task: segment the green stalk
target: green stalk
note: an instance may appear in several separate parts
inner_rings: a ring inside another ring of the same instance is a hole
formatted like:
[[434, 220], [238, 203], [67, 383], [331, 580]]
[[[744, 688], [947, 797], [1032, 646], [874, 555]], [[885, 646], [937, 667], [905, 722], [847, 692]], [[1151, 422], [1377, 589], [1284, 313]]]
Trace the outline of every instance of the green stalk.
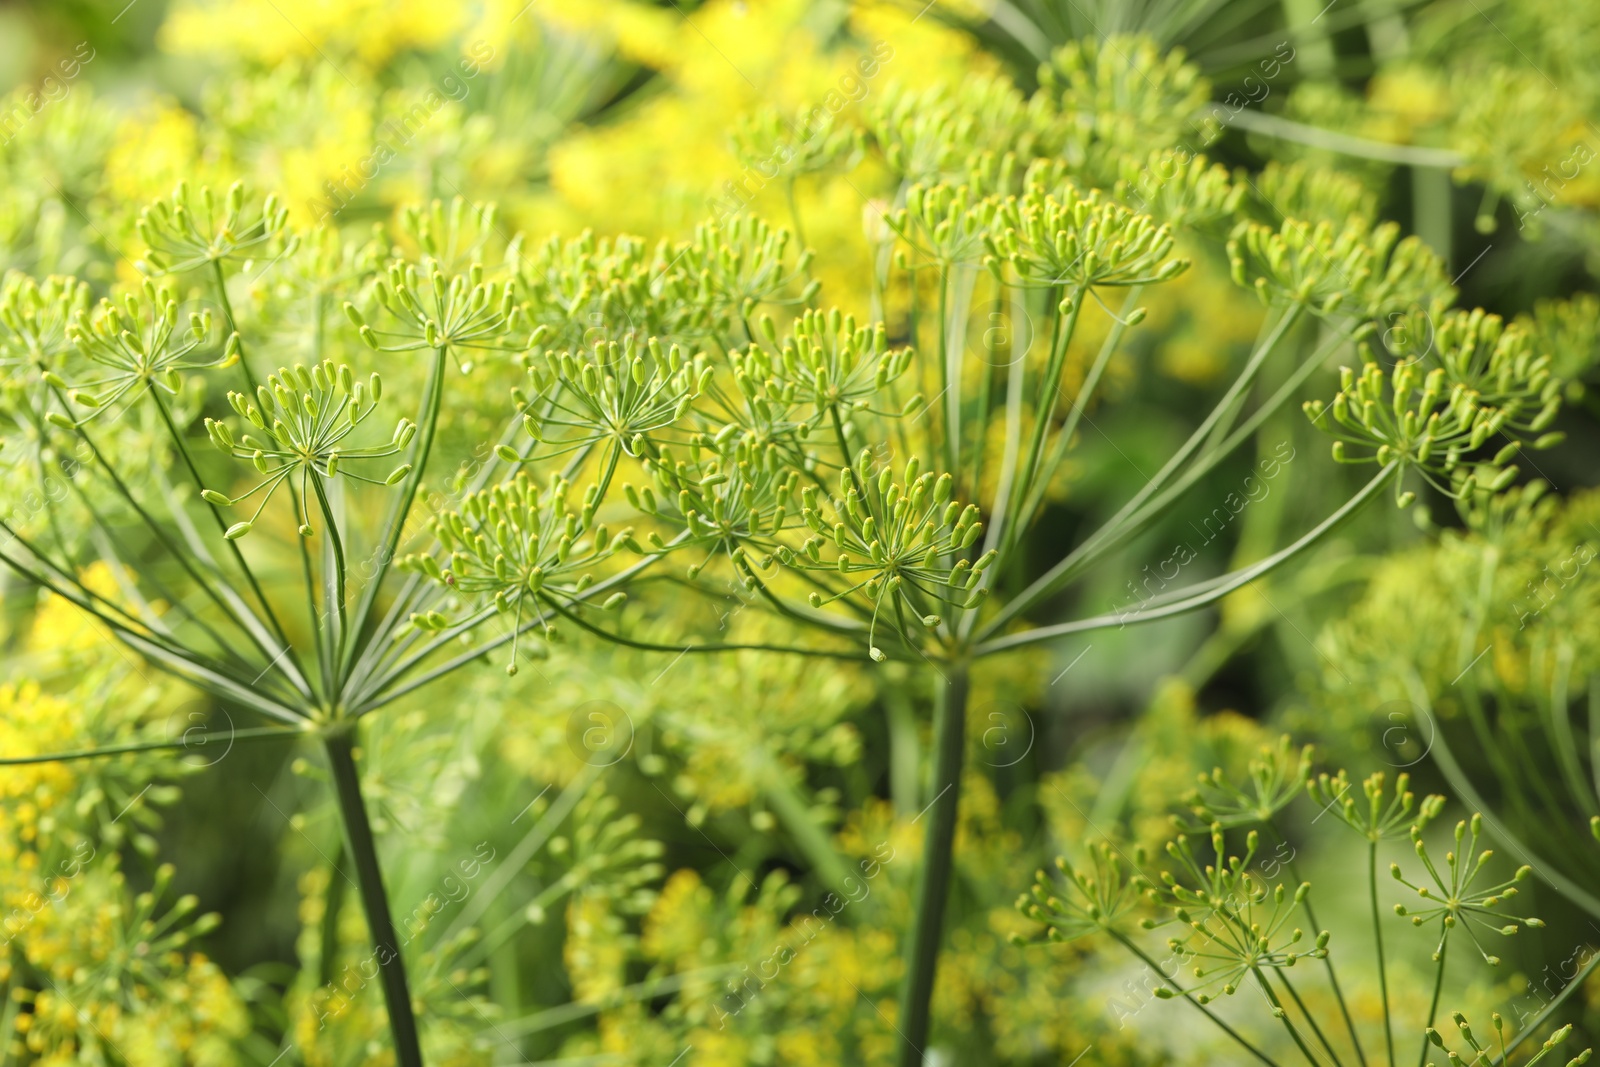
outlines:
[[837, 404], [830, 406], [829, 411], [836, 440], [842, 457], [843, 467], [856, 491], [864, 503], [868, 498], [868, 494], [856, 469]]
[[[1255, 564], [1154, 598], [1138, 614], [1136, 622], [1147, 622], [1189, 612], [1210, 604], [1269, 573], [1311, 547], [1363, 506], [1398, 473], [1398, 465], [1391, 464], [1383, 469], [1353, 497], [1315, 528], [1290, 545]], [[1125, 613], [1113, 613], [996, 637], [978, 644], [973, 650], [976, 658], [1069, 634], [1126, 625], [1129, 620]]]
[[[1005, 437], [1000, 470], [991, 511], [991, 521], [985, 531], [982, 552], [987, 552], [998, 547], [1003, 530], [1003, 522], [999, 521], [1010, 507], [1015, 489], [1021, 443], [1021, 427], [1023, 394], [1025, 383], [1026, 359], [1018, 357], [1008, 366], [1005, 408]], [[963, 619], [962, 637], [970, 633], [977, 617], [975, 613], [970, 613]]]
[[345, 848], [356, 869], [356, 881], [380, 973], [397, 1067], [422, 1067], [423, 1063], [405, 968], [383, 884], [382, 871], [361, 791], [359, 772], [353, 759], [353, 725], [326, 735], [324, 742], [336, 791], [338, 809], [345, 836]]
[[191, 735], [186, 732], [185, 738], [175, 741], [158, 741], [136, 742], [69, 751], [60, 751], [28, 756], [0, 758], [0, 767], [29, 765], [97, 758], [136, 752], [173, 750], [200, 746], [215, 740], [239, 741], [301, 736], [303, 732], [299, 727], [254, 727], [224, 732], [207, 732]]
[[335, 969], [338, 953], [338, 926], [346, 889], [346, 882], [339, 867], [344, 854], [341, 844], [335, 850], [330, 864], [329, 881], [324, 897], [324, 911], [319, 932], [320, 941], [319, 984], [324, 987], [331, 985], [336, 978]]
[[[1040, 384], [1035, 413], [1036, 420], [1023, 462], [1019, 484], [1024, 487], [1033, 487], [1039, 475], [1044, 458], [1044, 450], [1059, 399], [1060, 384], [1064, 371], [1067, 353], [1071, 345], [1086, 295], [1085, 290], [1078, 290], [1066, 299], [1067, 309], [1057, 307], [1055, 317], [1056, 322], [1048, 366]], [[1005, 518], [1000, 545], [1004, 546], [1016, 540], [1018, 528], [1024, 517], [1022, 496], [1018, 496]]]
[[1280, 1020], [1311, 1067], [1320, 1067], [1315, 1057], [1290, 1019], [1259, 967], [1251, 967], [1252, 973], [1274, 1009], [1274, 1013]]
[[1570, 644], [1562, 642], [1555, 651], [1556, 668], [1552, 673], [1553, 677], [1545, 724], [1547, 734], [1564, 779], [1575, 803], [1591, 817], [1600, 813], [1596, 806], [1596, 797], [1588, 788], [1578, 757], [1578, 744], [1571, 724], [1569, 683], [1572, 674], [1574, 655]]
[[[175, 421], [158, 394], [152, 389], [150, 394], [179, 455], [198, 493], [204, 487], [204, 483], [184, 438]], [[231, 550], [254, 594], [261, 605], [265, 619], [279, 639], [288, 644], [284, 629], [276, 618], [257, 579], [245, 560], [236, 540], [227, 540], [227, 545]], [[226, 531], [230, 525], [217, 506], [207, 502], [207, 506], [214, 519], [220, 533]]]
[[983, 470], [987, 449], [988, 427], [991, 422], [995, 347], [988, 339], [993, 330], [986, 330], [984, 334], [985, 344], [984, 365], [981, 372], [975, 412], [976, 425], [969, 487], [964, 490], [967, 499], [977, 500], [981, 491]]
[[1438, 255], [1448, 269], [1453, 259], [1452, 208], [1453, 186], [1450, 171], [1437, 167], [1414, 165], [1411, 170], [1414, 230]]
[[1286, 975], [1280, 971], [1277, 976], [1280, 981], [1303, 1015], [1310, 1026], [1314, 1035], [1322, 1046], [1328, 1053], [1336, 1067], [1342, 1067], [1342, 1062], [1327, 1037], [1322, 1030], [1314, 1015], [1309, 1011]]
[[772, 808], [799, 848], [827, 885], [843, 894], [848, 894], [849, 881], [853, 880], [859, 885], [861, 880], [855, 877], [848, 862], [841, 856], [827, 831], [818, 824], [800, 790], [776, 763], [763, 753], [758, 758], [760, 765], [759, 775], [766, 782], [763, 791]]
[[921, 1067], [929, 1031], [931, 1004], [953, 857], [953, 846], [957, 823], [960, 779], [964, 753], [965, 725], [969, 684], [967, 663], [950, 664], [949, 672], [935, 692], [936, 744], [933, 782], [934, 798], [925, 812], [930, 822], [926, 829], [922, 869], [915, 896], [912, 927], [906, 951], [907, 971], [900, 1002], [900, 1067]]
[[[1448, 941], [1447, 937], [1441, 939], [1434, 988], [1426, 1028], [1434, 1028], [1444, 977]], [[1418, 1067], [1426, 1067], [1430, 1040], [1424, 1036], [1419, 1057]]]
[[1168, 978], [1162, 969], [1124, 935], [1114, 930], [1109, 930], [1110, 935], [1143, 962], [1155, 973], [1159, 975], [1169, 988], [1181, 995], [1183, 999], [1216, 1025], [1245, 1050], [1268, 1067], [1278, 1067], [1275, 1063], [1225, 1022], [1193, 997], [1173, 980]]
[[[1358, 1060], [1363, 1067], [1368, 1064], [1358, 1036], [1357, 1030], [1337, 978], [1331, 955], [1324, 955], [1323, 959], [1332, 988], [1337, 1000]], [[1308, 921], [1314, 932], [1322, 929], [1316, 919], [1309, 895], [1303, 903]], [[1338, 1058], [1322, 1033], [1314, 1018], [1306, 1011], [1307, 1018], [1337, 1064]], [[1278, 844], [1287, 846], [1287, 842], [1272, 821], [1268, 819], [1266, 826]], [[1291, 859], [1286, 866], [1293, 884], [1301, 884], [1305, 881], [1300, 878]], [[1287, 978], [1283, 978], [1284, 984], [1299, 1005], [1300, 1000]]]
[[903, 818], [913, 815], [917, 806], [917, 780], [921, 746], [910, 698], [902, 686], [888, 685], [882, 692], [887, 724], [890, 791], [895, 813]]
[[374, 574], [363, 590], [350, 624], [352, 638], [346, 644], [340, 672], [341, 679], [348, 680], [352, 658], [361, 646], [369, 616], [400, 541], [430, 455], [442, 404], [443, 380], [447, 359], [447, 348], [441, 347], [434, 350], [434, 357], [423, 395], [418, 423], [418, 440], [415, 444], [413, 467], [402, 483], [401, 494], [387, 519], [386, 529]]
[[346, 584], [347, 566], [345, 554], [333, 508], [318, 475], [313, 471], [309, 479], [314, 490], [327, 530], [325, 544], [332, 547], [332, 561], [325, 560], [325, 569], [330, 572], [323, 577], [326, 587], [324, 595], [330, 601], [328, 608], [330, 662], [336, 663], [341, 661], [347, 634], [346, 613]]
[[[332, 694], [333, 690], [332, 672], [336, 663], [330, 645], [325, 637], [327, 630], [320, 624], [332, 605], [319, 612], [317, 601], [317, 586], [306, 538], [297, 536], [296, 540], [302, 568], [303, 583], [307, 601], [308, 621], [318, 648], [319, 665], [324, 693]], [[309, 523], [309, 500], [303, 500], [291, 481], [288, 490], [294, 512], [297, 527]]]
[[1377, 886], [1377, 862], [1378, 840], [1369, 840], [1369, 895], [1376, 947], [1376, 957], [1380, 984], [1389, 1067], [1395, 1067], [1394, 1048], [1390, 1008]]
[[1600, 674], [1590, 676], [1588, 688], [1588, 745], [1590, 753], [1591, 776], [1596, 796], [1600, 798]]
[[[213, 259], [212, 263], [214, 278], [219, 300], [227, 322], [230, 334], [241, 335], [226, 289], [225, 276], [220, 260]], [[239, 365], [247, 383], [247, 393], [253, 397], [258, 387], [258, 383], [254, 376], [244, 355], [241, 337]]]
[[[271, 630], [255, 616], [254, 611], [226, 585], [215, 586], [200, 573], [188, 554], [172, 541], [167, 532], [140, 503], [81, 424], [75, 430], [118, 493], [142, 520], [158, 543], [172, 556], [183, 570], [214, 603], [237, 622], [264, 656], [271, 657], [276, 653], [262, 637], [275, 638], [283, 645], [289, 646], [281, 627], [277, 625], [264, 598], [260, 600], [272, 624]], [[294, 672], [284, 671], [302, 697], [309, 697], [311, 691], [304, 681], [294, 650], [290, 647], [287, 659]], [[181, 447], [181, 440], [169, 424], [169, 430]], [[57, 390], [57, 398], [64, 409], [67, 403]], [[167, 412], [156, 397], [157, 405], [165, 416]], [[174, 503], [173, 508], [176, 522], [178, 509]], [[34, 552], [43, 561], [44, 555]]]
[[61, 581], [35, 571], [0, 549], [0, 561], [33, 584], [57, 594], [104, 623], [124, 644], [151, 659], [164, 669], [217, 695], [255, 708], [274, 718], [295, 724], [302, 718], [284, 704], [271, 701], [221, 667], [200, 658], [201, 654], [169, 644], [162, 635], [140, 632], [144, 624], [120, 608], [114, 609], [130, 621], [125, 624], [94, 606], [103, 599], [88, 590], [32, 546], [4, 521], [0, 519], [0, 532], [11, 534], [11, 541], [19, 542], [48, 570], [61, 576]]
[[1433, 715], [1431, 698], [1421, 680], [1412, 672], [1405, 680], [1407, 691], [1413, 704], [1427, 712], [1435, 727], [1435, 743], [1431, 752], [1433, 760], [1454, 792], [1472, 809], [1480, 813], [1491, 835], [1505, 843], [1521, 862], [1531, 867], [1538, 878], [1592, 916], [1600, 917], [1600, 897], [1596, 896], [1540, 858], [1497, 817], [1456, 760], [1445, 735]]
[[1052, 593], [1071, 577], [1086, 555], [1122, 535], [1122, 528], [1131, 516], [1137, 514], [1148, 500], [1163, 489], [1177, 471], [1182, 468], [1210, 436], [1213, 429], [1225, 416], [1234, 399], [1248, 389], [1261, 367], [1303, 312], [1302, 305], [1293, 304], [1282, 313], [1257, 346], [1226, 394], [1166, 464], [1111, 518], [1086, 540], [1009, 602], [978, 631], [979, 640], [1001, 631], [1009, 620], [1024, 613], [1039, 600]]
[[1143, 290], [1143, 285], [1135, 285], [1128, 289], [1119, 315], [1104, 341], [1093, 365], [1081, 384], [1072, 407], [1057, 438], [1048, 462], [1034, 477], [1031, 491], [1026, 498], [1017, 523], [1017, 534], [1030, 523], [1042, 505], [1051, 480], [1070, 447], [1078, 425], [1095, 391], [1104, 372], [1128, 328], [1125, 318], [1132, 312]]
[[948, 309], [950, 281], [950, 272], [947, 265], [940, 265], [938, 279], [938, 339], [937, 350], [940, 373], [941, 391], [939, 397], [943, 439], [941, 448], [944, 470], [953, 472], [956, 468], [955, 455], [959, 446], [958, 433], [959, 407], [950, 395], [952, 388], [959, 388], [959, 382], [952, 381], [949, 347], [949, 332]]
[[1310, 79], [1333, 79], [1337, 71], [1337, 56], [1331, 34], [1317, 24], [1325, 10], [1319, 0], [1282, 0], [1284, 24], [1293, 28], [1296, 43], [1304, 54], [1300, 61]]

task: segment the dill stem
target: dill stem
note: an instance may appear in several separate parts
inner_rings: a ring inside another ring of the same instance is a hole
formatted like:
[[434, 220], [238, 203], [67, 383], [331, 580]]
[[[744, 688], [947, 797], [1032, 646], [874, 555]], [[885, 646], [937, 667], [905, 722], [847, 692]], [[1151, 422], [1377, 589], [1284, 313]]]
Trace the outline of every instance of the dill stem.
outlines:
[[1378, 840], [1369, 840], [1369, 895], [1376, 949], [1376, 958], [1382, 1001], [1386, 1043], [1390, 1067], [1395, 1067], [1394, 1047], [1384, 951], [1377, 886], [1377, 860]]
[[1305, 1018], [1319, 1042], [1328, 1053], [1336, 1067], [1342, 1067], [1342, 1062], [1314, 1016], [1306, 1006], [1286, 975], [1280, 971], [1277, 976]]
[[795, 229], [795, 236], [803, 248], [807, 243], [797, 196], [797, 175], [791, 175], [785, 183], [787, 203]]
[[[938, 400], [941, 414], [941, 449], [945, 471], [955, 472], [959, 446], [960, 392], [959, 361], [953, 369], [951, 363], [949, 309], [950, 271], [948, 264], [940, 264], [938, 278], [938, 322], [937, 357], [939, 361], [941, 390]], [[956, 389], [956, 397], [951, 396], [951, 389]]]
[[325, 988], [333, 984], [336, 977], [335, 969], [338, 956], [338, 924], [345, 894], [346, 883], [340, 864], [345, 854], [342, 842], [337, 845], [329, 864], [329, 882], [324, 895], [324, 910], [320, 926], [319, 985]]
[[1252, 967], [1251, 971], [1273, 1008], [1275, 1014], [1283, 1024], [1311, 1067], [1320, 1067], [1315, 1057], [1290, 1019], [1259, 967]]
[[254, 396], [259, 385], [243, 352], [242, 338], [226, 288], [226, 279], [220, 260], [213, 259], [211, 263], [213, 270], [213, 278], [220, 303], [231, 335], [241, 335], [239, 365], [246, 382], [249, 395]]
[[375, 960], [379, 968], [397, 1067], [422, 1067], [423, 1062], [401, 948], [397, 938], [383, 882], [381, 866], [361, 790], [359, 773], [354, 760], [354, 723], [346, 729], [329, 732], [324, 739], [345, 838], [345, 849], [355, 868], [356, 882], [363, 906]]
[[1165, 982], [1168, 987], [1182, 996], [1184, 1000], [1216, 1025], [1245, 1050], [1269, 1067], [1277, 1067], [1276, 1063], [1250, 1043], [1228, 1024], [1202, 1004], [1173, 980], [1167, 977], [1163, 970], [1129, 939], [1118, 931], [1110, 930], [1110, 935], [1143, 962]]
[[964, 752], [965, 723], [969, 680], [967, 664], [959, 663], [947, 666], [948, 673], [935, 684], [935, 716], [934, 797], [923, 813], [930, 819], [925, 834], [922, 869], [915, 894], [913, 917], [906, 953], [906, 977], [900, 998], [900, 1067], [921, 1067], [930, 1027], [930, 1010], [952, 865], [954, 840], [957, 826], [960, 777]]
[[381, 639], [367, 633], [369, 618], [401, 541], [429, 460], [440, 415], [448, 350], [443, 345], [433, 350], [433, 358], [421, 401], [417, 426], [417, 439], [413, 444], [412, 469], [401, 483], [400, 496], [392, 505], [387, 516], [374, 571], [363, 591], [349, 625], [351, 639], [345, 643], [345, 654], [339, 673], [341, 684], [348, 682], [354, 658], [368, 641], [376, 646]]
[[[1434, 1027], [1443, 984], [1448, 943], [1448, 937], [1441, 938], [1433, 993], [1426, 1028]], [[1427, 1061], [1429, 1041], [1424, 1034], [1418, 1067], [1425, 1067]]]
[[[1324, 955], [1323, 961], [1356, 1055], [1362, 1067], [1367, 1067], [1367, 1061], [1351, 1014], [1337, 977], [1331, 955]], [[1309, 895], [1304, 902], [1307, 919], [1315, 934], [1322, 929], [1317, 922]], [[1270, 818], [1265, 824], [1279, 844], [1287, 845], [1287, 841]], [[1338, 1058], [1308, 1011], [1307, 1017], [1337, 1062]], [[1302, 883], [1291, 858], [1285, 865], [1293, 882], [1297, 884]], [[1293, 990], [1285, 978], [1285, 984], [1293, 995]]]

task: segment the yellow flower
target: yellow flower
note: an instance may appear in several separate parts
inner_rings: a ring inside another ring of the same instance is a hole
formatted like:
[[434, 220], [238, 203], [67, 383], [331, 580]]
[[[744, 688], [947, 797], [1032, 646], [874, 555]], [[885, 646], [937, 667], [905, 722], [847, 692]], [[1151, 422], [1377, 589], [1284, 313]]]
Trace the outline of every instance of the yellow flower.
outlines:
[[174, 100], [166, 99], [150, 104], [126, 118], [117, 127], [114, 143], [105, 162], [105, 188], [110, 198], [123, 203], [142, 204], [169, 193], [180, 179], [193, 179], [200, 168], [200, 132], [197, 118]]
[[461, 5], [427, 3], [423, 0], [186, 0], [175, 5], [161, 33], [161, 45], [179, 55], [215, 56], [218, 52], [267, 67], [293, 59], [321, 59], [333, 63], [350, 60], [374, 69], [383, 66], [403, 51], [432, 49], [457, 34], [465, 26], [466, 8]]

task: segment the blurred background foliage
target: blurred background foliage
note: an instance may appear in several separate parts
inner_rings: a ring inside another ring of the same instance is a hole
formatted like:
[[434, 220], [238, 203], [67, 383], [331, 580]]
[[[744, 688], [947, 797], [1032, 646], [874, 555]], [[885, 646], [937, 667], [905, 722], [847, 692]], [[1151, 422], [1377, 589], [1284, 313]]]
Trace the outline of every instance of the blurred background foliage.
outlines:
[[[989, 665], [974, 720], [933, 1051], [947, 1064], [1115, 1063], [1234, 1062], [1189, 1017], [1142, 1007], [1136, 973], [1090, 946], [1017, 948], [1015, 895], [1052, 854], [1108, 830], [1155, 847], [1198, 773], [1243, 763], [1285, 728], [1352, 773], [1401, 768], [1495, 817], [1571, 890], [1530, 889], [1551, 928], [1524, 936], [1495, 986], [1478, 979], [1462, 1003], [1490, 1008], [1531, 996], [1595, 937], [1596, 710], [1600, 708], [1600, 605], [1595, 599], [1597, 411], [1582, 382], [1596, 361], [1600, 232], [1600, 29], [1582, 8], [1552, 0], [934, 0], [515, 1], [444, 5], [408, 0], [58, 0], [0, 6], [0, 267], [114, 282], [131, 280], [135, 209], [183, 179], [222, 186], [239, 177], [282, 194], [297, 225], [368, 229], [408, 202], [458, 196], [499, 202], [504, 233], [675, 236], [736, 205], [801, 228], [828, 301], [862, 314], [904, 315], [862, 282], [882, 244], [866, 192], [885, 187], [884, 162], [858, 143], [908, 137], [957, 93], [1010, 82], [1029, 93], [1058, 46], [1137, 33], [1192, 63], [1169, 111], [1141, 115], [1153, 149], [1192, 144], [1301, 217], [1391, 219], [1440, 253], [1465, 305], [1522, 320], [1568, 378], [1567, 444], [1525, 472], [1542, 485], [1481, 513], [1426, 499], [1410, 512], [1374, 509], [1290, 571], [1237, 593], [1211, 614], [1111, 631]], [[929, 699], [890, 669], [622, 652], [577, 636], [507, 684], [492, 665], [376, 721], [364, 760], [398, 916], [411, 917], [432, 1063], [877, 1064], [893, 1060], [892, 1014], [917, 853]], [[0, 898], [5, 902], [1, 1062], [385, 1064], [381, 999], [357, 980], [366, 955], [317, 765], [284, 745], [240, 743], [227, 749], [0, 770]], [[1069, 542], [1122, 502], [1125, 464], [1153, 470], [1181, 438], [1196, 399], [1247, 352], [1262, 312], [1215, 261], [1162, 288], [1110, 389], [1119, 402], [1086, 439], [1071, 484], [1052, 494], [1042, 543]], [[0, 755], [23, 755], [244, 725], [122, 654], [61, 604], [7, 578]], [[1349, 495], [1299, 416], [1281, 418], [1094, 576], [1084, 602], [1112, 611], [1174, 543], [1196, 544], [1208, 574], [1252, 561]], [[831, 157], [765, 175], [778, 123], [826, 108]], [[1307, 875], [1334, 884], [1359, 845], [1311, 839], [1308, 820], [1289, 827]], [[1292, 457], [1217, 537], [1196, 533], [1266, 456]], [[1373, 346], [1390, 361], [1428, 341], [1429, 322], [1396, 319]], [[728, 995], [783, 948], [792, 961], [732, 1015]], [[0, 482], [7, 511], [49, 492], [16, 466]], [[840, 865], [868, 872], [867, 891], [832, 915]], [[1107, 114], [1151, 96], [1114, 78], [1099, 84]], [[474, 441], [490, 418], [488, 400], [447, 432]], [[741, 605], [731, 594], [722, 618], [662, 619], [662, 628], [721, 626]], [[1397, 949], [1401, 969], [1428, 965], [1422, 940]], [[381, 141], [401, 148], [369, 178], [362, 171]], [[1322, 904], [1336, 936], [1358, 907]], [[48, 982], [12, 981], [16, 953]], [[267, 263], [251, 299], [279, 298]], [[1375, 1017], [1372, 989], [1355, 990], [1365, 1026]]]

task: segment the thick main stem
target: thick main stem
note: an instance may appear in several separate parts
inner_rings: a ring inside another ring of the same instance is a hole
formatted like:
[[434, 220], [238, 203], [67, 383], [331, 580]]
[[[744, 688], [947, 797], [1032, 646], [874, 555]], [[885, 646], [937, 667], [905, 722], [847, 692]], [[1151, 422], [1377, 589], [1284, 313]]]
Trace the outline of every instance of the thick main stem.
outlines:
[[358, 770], [354, 761], [352, 732], [348, 730], [328, 734], [324, 741], [337, 798], [339, 812], [345, 835], [345, 850], [356, 869], [356, 880], [381, 978], [398, 1067], [422, 1067], [423, 1063], [404, 964], [386, 896], [372, 831], [361, 792]]
[[931, 1004], [953, 858], [963, 757], [969, 678], [966, 663], [951, 665], [936, 691], [934, 775], [934, 797], [923, 815], [929, 820], [925, 835], [923, 866], [915, 897], [913, 920], [906, 954], [907, 968], [900, 1004], [901, 1067], [921, 1067], [929, 1033]]

